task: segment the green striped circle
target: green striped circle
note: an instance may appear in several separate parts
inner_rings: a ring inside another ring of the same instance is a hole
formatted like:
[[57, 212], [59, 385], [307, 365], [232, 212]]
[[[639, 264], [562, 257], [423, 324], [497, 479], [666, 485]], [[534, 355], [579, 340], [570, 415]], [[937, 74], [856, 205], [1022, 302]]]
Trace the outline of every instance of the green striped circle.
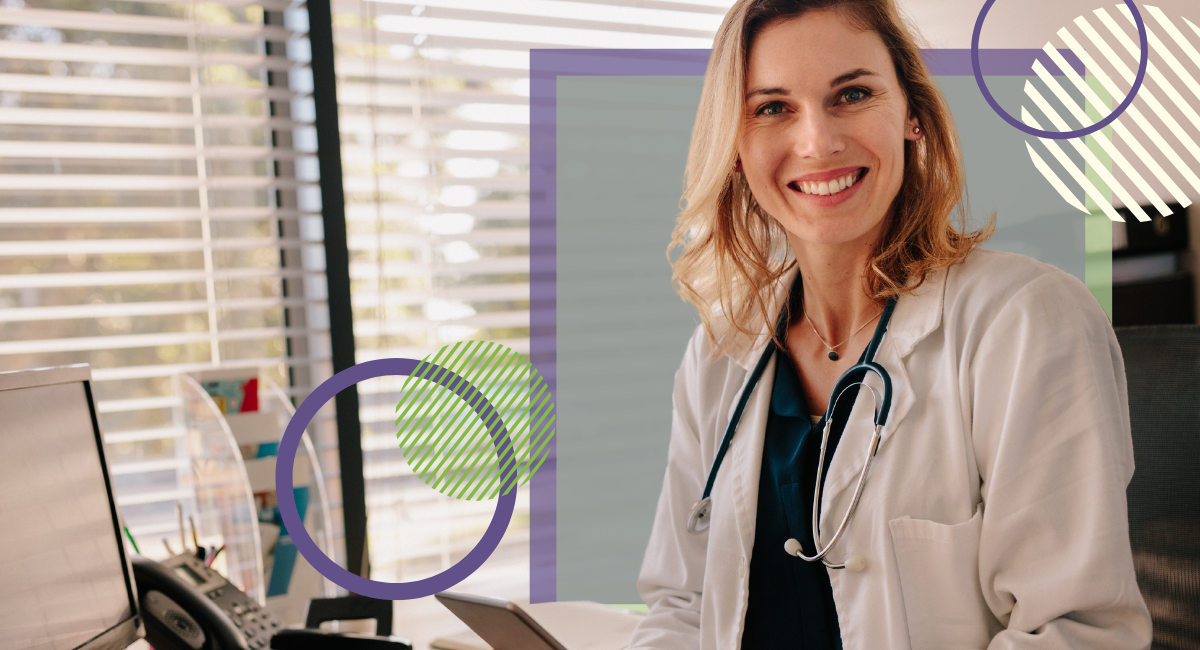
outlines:
[[[526, 483], [546, 459], [549, 441], [554, 435], [554, 407], [551, 394], [542, 378], [525, 357], [500, 344], [480, 341], [466, 341], [447, 346], [425, 358], [404, 383], [396, 409], [399, 446], [409, 466], [422, 481], [442, 494], [456, 498], [476, 501], [498, 498], [501, 487]], [[437, 367], [452, 371], [480, 392], [500, 415], [485, 423], [473, 409], [473, 399], [456, 396], [457, 383], [450, 388], [440, 386]], [[499, 458], [509, 450], [495, 448], [492, 437], [499, 429], [502, 420], [515, 451], [517, 482], [500, 473]]]

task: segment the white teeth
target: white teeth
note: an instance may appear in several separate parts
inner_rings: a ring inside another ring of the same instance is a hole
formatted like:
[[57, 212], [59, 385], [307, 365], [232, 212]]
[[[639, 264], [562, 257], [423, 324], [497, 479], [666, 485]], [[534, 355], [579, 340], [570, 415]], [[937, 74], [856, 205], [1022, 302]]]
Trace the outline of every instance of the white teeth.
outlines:
[[802, 181], [796, 184], [802, 193], [820, 195], [824, 196], [836, 194], [855, 184], [859, 179], [859, 170], [856, 170], [840, 178], [825, 182], [812, 182]]

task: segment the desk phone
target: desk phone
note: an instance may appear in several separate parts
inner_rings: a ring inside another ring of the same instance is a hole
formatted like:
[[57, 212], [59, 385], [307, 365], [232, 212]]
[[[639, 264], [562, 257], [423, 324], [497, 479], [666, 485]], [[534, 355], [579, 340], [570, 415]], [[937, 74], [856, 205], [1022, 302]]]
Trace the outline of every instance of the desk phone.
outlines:
[[160, 563], [135, 555], [133, 563], [139, 596], [145, 611], [148, 642], [158, 650], [257, 650], [269, 647], [271, 637], [282, 627], [282, 622], [242, 592], [219, 573], [191, 554], [179, 554]]

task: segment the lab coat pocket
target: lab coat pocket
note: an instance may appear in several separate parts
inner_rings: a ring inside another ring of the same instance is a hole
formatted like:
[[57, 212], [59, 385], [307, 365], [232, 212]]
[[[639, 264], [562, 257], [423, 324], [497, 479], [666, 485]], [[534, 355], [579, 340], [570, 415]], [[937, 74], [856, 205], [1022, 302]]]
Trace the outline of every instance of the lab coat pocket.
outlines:
[[982, 503], [972, 518], [964, 523], [949, 525], [906, 517], [889, 521], [899, 575], [912, 650], [942, 650], [986, 647], [993, 633], [992, 617], [983, 598], [980, 586], [978, 560], [982, 515]]

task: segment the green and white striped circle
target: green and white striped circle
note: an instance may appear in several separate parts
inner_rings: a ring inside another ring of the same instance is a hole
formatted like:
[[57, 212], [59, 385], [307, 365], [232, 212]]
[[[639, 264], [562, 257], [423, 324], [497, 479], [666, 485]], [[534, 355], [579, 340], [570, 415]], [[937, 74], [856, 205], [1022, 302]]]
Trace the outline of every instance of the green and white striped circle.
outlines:
[[[476, 501], [498, 498], [502, 485], [512, 489], [527, 482], [547, 458], [548, 443], [554, 434], [554, 407], [551, 394], [542, 378], [525, 357], [500, 344], [480, 341], [466, 341], [447, 346], [425, 358], [404, 383], [396, 409], [399, 446], [412, 471], [428, 485], [442, 494], [456, 498]], [[480, 392], [500, 415], [484, 423], [472, 407], [476, 400], [461, 398], [452, 390], [438, 384], [437, 366], [454, 372]], [[501, 418], [515, 451], [517, 480], [502, 474], [499, 459], [508, 449], [496, 449], [491, 435], [499, 430]]]

